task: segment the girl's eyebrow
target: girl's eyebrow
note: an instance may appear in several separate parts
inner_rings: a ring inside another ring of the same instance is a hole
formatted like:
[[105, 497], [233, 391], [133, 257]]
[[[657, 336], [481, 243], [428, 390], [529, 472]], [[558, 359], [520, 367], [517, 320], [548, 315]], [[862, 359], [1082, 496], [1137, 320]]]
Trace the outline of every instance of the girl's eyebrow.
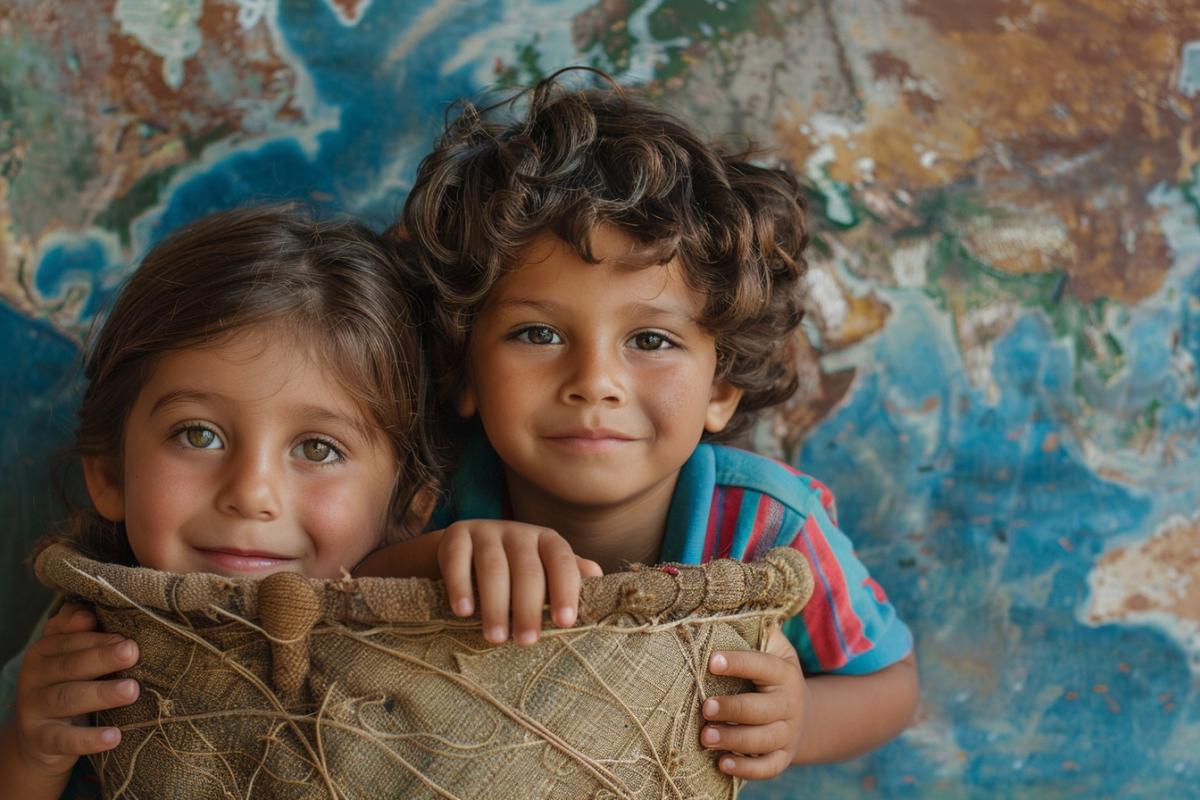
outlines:
[[[374, 431], [366, 421], [316, 404], [303, 404], [292, 408], [297, 417], [308, 423], [338, 425], [352, 430], [368, 442], [372, 440]], [[215, 403], [224, 404], [229, 402], [227, 398], [220, 394], [191, 389], [178, 389], [166, 393], [156, 400], [149, 413], [150, 416], [176, 405], [191, 403], [202, 404]]]
[[181, 389], [168, 392], [158, 398], [150, 409], [149, 416], [153, 416], [157, 413], [172, 406], [187, 403], [193, 403], [202, 404], [221, 400], [220, 396], [213, 393], [190, 389]]

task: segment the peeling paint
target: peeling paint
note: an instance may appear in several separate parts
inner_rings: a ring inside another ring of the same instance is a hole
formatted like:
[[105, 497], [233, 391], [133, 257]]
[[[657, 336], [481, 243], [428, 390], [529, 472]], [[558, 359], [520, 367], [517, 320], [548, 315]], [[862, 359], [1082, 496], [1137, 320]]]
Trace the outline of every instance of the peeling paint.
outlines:
[[169, 4], [161, 0], [117, 0], [112, 16], [121, 24], [122, 32], [135, 38], [147, 49], [162, 58], [162, 77], [167, 86], [177, 90], [181, 87], [184, 77], [184, 62], [198, 51], [201, 43], [201, 35], [197, 25], [202, 11], [202, 0], [172, 0]]

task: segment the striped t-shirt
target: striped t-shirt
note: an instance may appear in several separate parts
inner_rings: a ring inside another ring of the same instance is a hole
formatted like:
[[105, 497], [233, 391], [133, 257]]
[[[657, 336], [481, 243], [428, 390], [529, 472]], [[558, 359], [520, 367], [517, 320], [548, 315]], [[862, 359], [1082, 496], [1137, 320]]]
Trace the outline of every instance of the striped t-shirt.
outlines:
[[[868, 674], [902, 660], [912, 649], [912, 636], [883, 591], [856, 556], [851, 541], [837, 526], [833, 495], [825, 485], [789, 466], [753, 453], [720, 445], [700, 444], [680, 471], [668, 517], [660, 561], [697, 564], [717, 558], [753, 560], [772, 547], [790, 546], [806, 556], [814, 577], [814, 595], [802, 613], [782, 625], [808, 673]], [[468, 445], [452, 479], [449, 503], [442, 503], [431, 518], [429, 530], [440, 529], [459, 519], [509, 519], [502, 464], [483, 436], [477, 436]]]

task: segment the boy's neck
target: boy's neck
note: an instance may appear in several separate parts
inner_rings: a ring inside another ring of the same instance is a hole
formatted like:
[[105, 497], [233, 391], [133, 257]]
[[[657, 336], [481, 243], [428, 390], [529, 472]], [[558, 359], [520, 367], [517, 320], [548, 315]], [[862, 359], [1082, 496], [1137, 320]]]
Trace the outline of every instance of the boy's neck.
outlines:
[[616, 505], [586, 506], [565, 502], [540, 490], [506, 468], [506, 480], [514, 520], [550, 528], [561, 534], [571, 545], [577, 555], [596, 561], [606, 574], [624, 569], [631, 563], [653, 564], [659, 560], [669, 512], [678, 476], [678, 472], [641, 494]]

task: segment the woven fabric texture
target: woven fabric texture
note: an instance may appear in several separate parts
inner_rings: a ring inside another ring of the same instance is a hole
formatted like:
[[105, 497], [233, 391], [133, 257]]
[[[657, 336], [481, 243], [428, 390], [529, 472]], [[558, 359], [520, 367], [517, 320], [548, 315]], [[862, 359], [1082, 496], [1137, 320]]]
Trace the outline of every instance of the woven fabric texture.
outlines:
[[800, 611], [813, 589], [804, 557], [790, 549], [773, 550], [758, 562], [715, 561], [703, 566], [644, 567], [584, 581], [578, 625], [566, 630], [547, 625], [537, 646], [487, 645], [477, 621], [454, 618], [440, 582], [418, 579], [314, 580], [282, 572], [258, 580], [169, 573], [95, 562], [62, 544], [40, 552], [35, 567], [43, 583], [92, 605], [103, 628], [138, 640], [142, 660], [126, 674], [142, 683], [142, 697], [131, 706], [102, 714], [100, 723], [120, 726], [124, 737], [118, 749], [93, 758], [108, 798], [371, 798], [398, 797], [485, 798], [734, 798], [740, 783], [716, 770], [714, 755], [699, 746], [702, 699], [747, 690], [747, 682], [708, 673], [708, 656], [716, 649], [759, 649], [771, 625]]

